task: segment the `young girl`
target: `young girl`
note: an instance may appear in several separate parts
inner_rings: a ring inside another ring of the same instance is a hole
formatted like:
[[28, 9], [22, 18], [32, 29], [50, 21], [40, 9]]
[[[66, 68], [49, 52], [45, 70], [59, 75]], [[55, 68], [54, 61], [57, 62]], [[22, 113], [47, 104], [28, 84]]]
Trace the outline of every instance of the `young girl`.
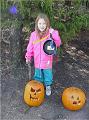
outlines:
[[51, 95], [51, 85], [53, 81], [52, 66], [53, 59], [53, 55], [48, 55], [44, 52], [43, 47], [44, 43], [50, 38], [50, 32], [52, 35], [52, 37], [57, 47], [59, 47], [61, 43], [61, 40], [57, 30], [55, 30], [51, 28], [50, 27], [50, 23], [48, 17], [44, 14], [39, 14], [35, 22], [35, 31], [31, 33], [31, 35], [29, 39], [29, 43], [28, 43], [26, 55], [25, 56], [27, 65], [29, 62], [30, 64], [33, 56], [34, 58], [34, 62], [35, 70], [34, 79], [41, 82], [45, 85], [46, 90], [46, 94], [47, 96]]

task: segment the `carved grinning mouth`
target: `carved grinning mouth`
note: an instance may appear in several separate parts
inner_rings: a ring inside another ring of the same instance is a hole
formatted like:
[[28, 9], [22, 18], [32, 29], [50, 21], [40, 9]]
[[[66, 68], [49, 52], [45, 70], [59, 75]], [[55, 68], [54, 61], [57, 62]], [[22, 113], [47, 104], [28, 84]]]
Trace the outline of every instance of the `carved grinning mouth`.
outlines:
[[31, 96], [31, 93], [30, 95], [30, 99], [34, 100], [38, 100], [38, 98], [35, 98]]
[[77, 105], [75, 104], [80, 105], [80, 101], [76, 102], [78, 101], [74, 101], [73, 104], [75, 105]]
[[73, 104], [77, 104], [76, 100], [75, 102], [74, 100]]

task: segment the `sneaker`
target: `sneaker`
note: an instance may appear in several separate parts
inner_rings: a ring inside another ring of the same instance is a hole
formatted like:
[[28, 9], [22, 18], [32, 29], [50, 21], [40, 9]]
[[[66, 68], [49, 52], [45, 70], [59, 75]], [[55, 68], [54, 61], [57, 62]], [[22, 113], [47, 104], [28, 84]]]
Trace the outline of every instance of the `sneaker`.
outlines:
[[51, 86], [46, 86], [46, 95], [49, 96], [51, 95]]

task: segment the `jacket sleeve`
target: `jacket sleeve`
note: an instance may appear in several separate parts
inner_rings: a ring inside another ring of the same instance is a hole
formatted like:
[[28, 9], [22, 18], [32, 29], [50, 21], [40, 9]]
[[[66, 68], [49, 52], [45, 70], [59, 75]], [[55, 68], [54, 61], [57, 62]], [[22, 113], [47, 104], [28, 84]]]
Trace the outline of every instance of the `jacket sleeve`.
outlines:
[[57, 47], [60, 47], [61, 43], [61, 39], [57, 30], [54, 30], [53, 34], [52, 32], [52, 36]]
[[31, 59], [34, 55], [33, 48], [33, 34], [31, 32], [31, 36], [30, 36], [28, 45], [26, 51], [27, 49], [25, 56], [26, 59], [31, 60]]

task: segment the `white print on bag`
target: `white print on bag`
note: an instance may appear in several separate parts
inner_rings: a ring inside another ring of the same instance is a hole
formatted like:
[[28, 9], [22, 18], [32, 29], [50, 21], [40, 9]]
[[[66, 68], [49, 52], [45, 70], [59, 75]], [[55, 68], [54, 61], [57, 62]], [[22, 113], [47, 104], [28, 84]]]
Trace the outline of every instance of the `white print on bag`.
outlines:
[[53, 50], [55, 49], [50, 46], [47, 46], [47, 50]]

